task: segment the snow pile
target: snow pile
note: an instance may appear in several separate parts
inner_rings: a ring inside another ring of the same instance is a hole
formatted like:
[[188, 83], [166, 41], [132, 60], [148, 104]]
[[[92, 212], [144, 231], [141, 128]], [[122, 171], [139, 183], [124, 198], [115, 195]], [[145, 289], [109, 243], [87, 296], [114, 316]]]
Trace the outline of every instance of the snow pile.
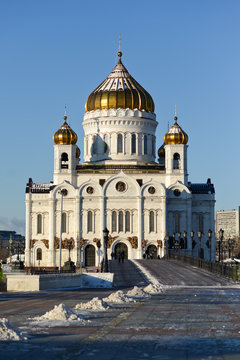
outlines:
[[144, 292], [148, 293], [149, 294], [158, 294], [162, 292], [163, 292], [163, 290], [159, 283], [157, 284], [150, 284], [144, 288]]
[[107, 297], [103, 299], [105, 302], [109, 303], [109, 302], [122, 304], [123, 303], [137, 302], [136, 301], [136, 300], [132, 298], [127, 295], [124, 294], [123, 291], [120, 290], [111, 294]]
[[133, 289], [128, 291], [127, 294], [127, 296], [132, 297], [148, 297], [150, 296], [148, 292], [147, 294], [143, 289], [136, 286], [135, 285]]
[[107, 303], [101, 299], [97, 298], [99, 297], [94, 297], [93, 299], [86, 303], [81, 303], [76, 305], [75, 309], [78, 310], [80, 309], [81, 310], [105, 311], [105, 310], [109, 309], [109, 307]]
[[27, 340], [27, 338], [23, 336], [21, 332], [13, 326], [11, 322], [8, 319], [4, 318], [0, 318], [0, 341], [6, 341], [13, 340], [11, 341]]
[[39, 316], [32, 318], [32, 320], [41, 321], [50, 321], [54, 320], [67, 322], [65, 321], [81, 321], [81, 323], [85, 324], [87, 321], [78, 316], [76, 313], [71, 310], [64, 304], [58, 304], [60, 305], [55, 305], [55, 307], [53, 309], [41, 316]]

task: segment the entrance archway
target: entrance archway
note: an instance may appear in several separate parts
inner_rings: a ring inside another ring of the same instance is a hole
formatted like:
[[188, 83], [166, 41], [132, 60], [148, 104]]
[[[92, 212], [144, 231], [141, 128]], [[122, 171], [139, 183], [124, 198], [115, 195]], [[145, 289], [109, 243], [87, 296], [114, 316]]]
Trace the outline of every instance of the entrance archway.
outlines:
[[87, 245], [85, 249], [85, 266], [95, 266], [95, 247], [92, 245]]
[[124, 254], [124, 259], [128, 259], [128, 249], [127, 245], [121, 242], [119, 243], [115, 246], [115, 257], [117, 260], [120, 254], [121, 256], [122, 251]]
[[149, 245], [146, 252], [147, 253], [149, 258], [156, 259], [157, 259], [157, 247], [154, 245]]

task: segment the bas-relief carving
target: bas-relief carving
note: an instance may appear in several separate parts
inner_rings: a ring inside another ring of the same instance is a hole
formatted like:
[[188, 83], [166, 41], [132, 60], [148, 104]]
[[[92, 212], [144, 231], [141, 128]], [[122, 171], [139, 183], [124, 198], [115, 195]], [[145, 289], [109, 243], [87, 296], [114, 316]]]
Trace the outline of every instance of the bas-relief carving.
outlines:
[[[72, 237], [68, 239], [66, 237], [63, 241], [62, 239], [62, 249], [68, 249], [68, 244], [70, 243], [72, 248], [74, 248], [74, 240]], [[55, 236], [54, 241], [54, 247], [55, 249], [59, 249], [60, 242], [60, 238], [59, 238]]]
[[134, 237], [129, 237], [126, 239], [130, 242], [133, 249], [137, 249], [138, 247], [138, 237], [136, 236], [132, 236]]
[[30, 241], [30, 248], [33, 248], [35, 243], [39, 241], [43, 242], [46, 248], [49, 249], [49, 240], [45, 239], [39, 239], [41, 240], [33, 239], [31, 240]]

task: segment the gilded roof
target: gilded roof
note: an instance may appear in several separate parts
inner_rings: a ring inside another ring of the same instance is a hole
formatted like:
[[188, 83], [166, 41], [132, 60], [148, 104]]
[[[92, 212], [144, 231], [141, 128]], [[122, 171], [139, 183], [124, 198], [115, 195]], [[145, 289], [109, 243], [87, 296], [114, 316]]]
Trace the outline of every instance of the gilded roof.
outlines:
[[85, 107], [85, 111], [99, 110], [106, 109], [114, 108], [116, 109], [121, 108], [128, 109], [126, 108], [144, 110], [154, 112], [154, 103], [152, 98], [150, 94], [130, 75], [128, 71], [122, 63], [121, 60], [122, 53], [118, 52], [119, 59], [118, 63], [113, 70], [109, 75], [89, 96], [86, 102]]
[[175, 123], [164, 136], [164, 142], [166, 145], [173, 144], [187, 144], [188, 140], [188, 136], [178, 124], [177, 121], [177, 116], [174, 117]]

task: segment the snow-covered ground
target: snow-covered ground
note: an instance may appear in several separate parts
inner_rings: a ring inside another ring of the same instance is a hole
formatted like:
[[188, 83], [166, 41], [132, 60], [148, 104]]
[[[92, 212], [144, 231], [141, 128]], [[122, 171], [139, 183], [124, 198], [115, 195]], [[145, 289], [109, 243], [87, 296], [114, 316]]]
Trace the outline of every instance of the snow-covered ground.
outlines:
[[27, 337], [26, 337], [15, 327], [13, 325], [8, 319], [4, 318], [0, 318], [0, 341], [14, 341], [27, 340]]

